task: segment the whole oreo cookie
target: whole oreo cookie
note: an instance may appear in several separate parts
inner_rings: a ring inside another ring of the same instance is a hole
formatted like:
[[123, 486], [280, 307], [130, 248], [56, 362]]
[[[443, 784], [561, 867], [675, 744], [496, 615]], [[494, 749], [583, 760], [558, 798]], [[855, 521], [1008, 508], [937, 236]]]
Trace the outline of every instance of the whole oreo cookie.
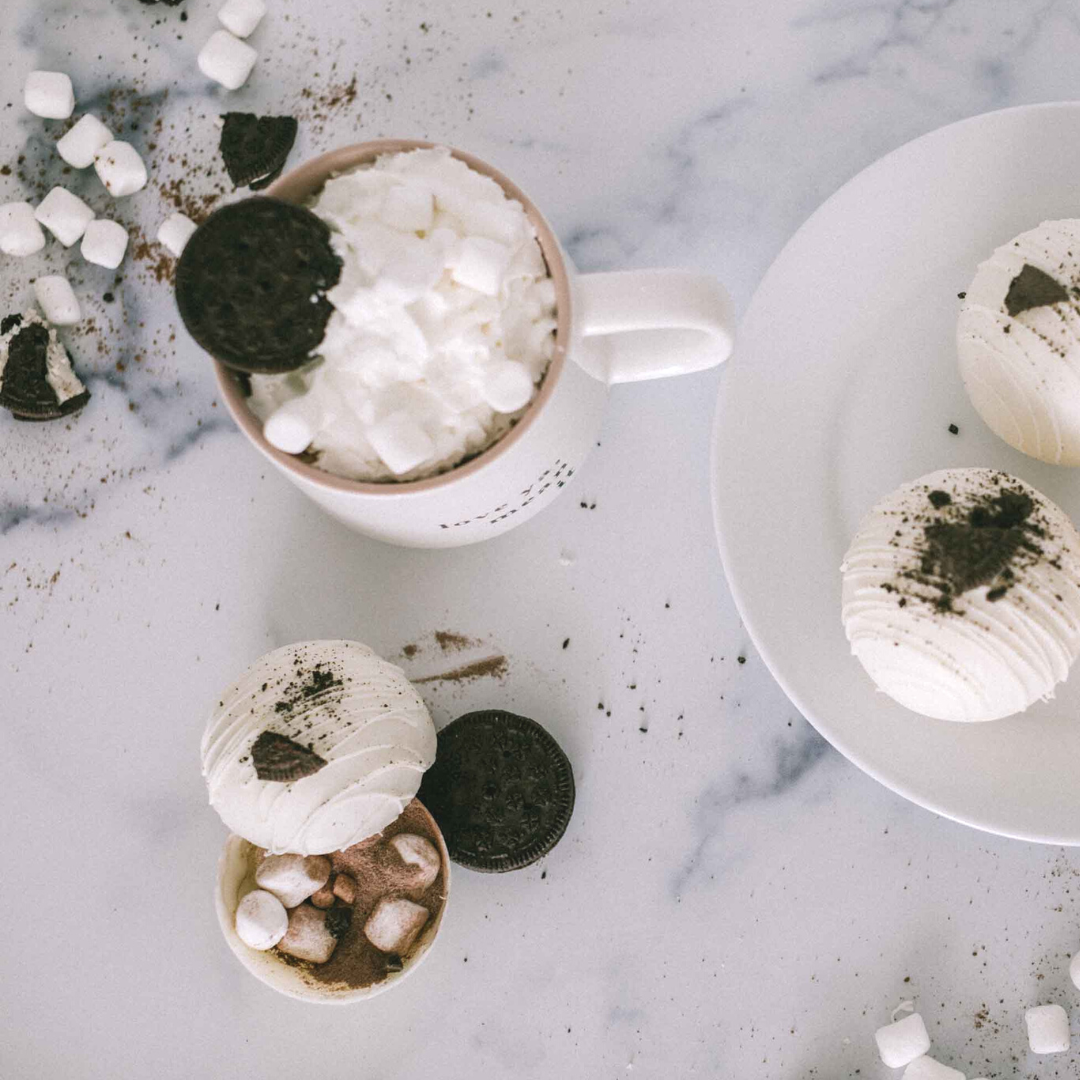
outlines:
[[219, 149], [229, 176], [236, 187], [250, 186], [255, 191], [266, 187], [280, 175], [297, 136], [298, 122], [294, 117], [278, 116], [259, 117], [250, 113], [229, 112], [224, 115]]
[[330, 245], [330, 228], [314, 214], [300, 206], [265, 197], [254, 197], [223, 207], [211, 215], [190, 238], [176, 268], [176, 298], [181, 318], [194, 339], [215, 358], [238, 371], [279, 374], [305, 365], [322, 340], [333, 308], [325, 294], [340, 278], [342, 263]]
[[549, 852], [563, 836], [574, 809], [575, 789], [571, 764], [552, 736], [535, 721], [497, 709], [463, 715], [439, 732], [436, 762], [425, 774], [417, 796], [440, 825], [451, 859], [465, 867], [484, 872], [503, 872], [523, 868]]

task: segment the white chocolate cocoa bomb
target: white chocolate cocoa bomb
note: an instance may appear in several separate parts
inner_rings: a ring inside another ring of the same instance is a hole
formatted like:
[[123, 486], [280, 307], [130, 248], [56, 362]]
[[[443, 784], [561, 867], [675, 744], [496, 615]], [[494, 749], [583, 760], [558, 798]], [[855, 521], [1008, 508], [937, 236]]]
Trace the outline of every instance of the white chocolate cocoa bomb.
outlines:
[[[260, 658], [221, 696], [202, 739], [202, 762], [211, 804], [231, 830], [269, 853], [324, 854], [342, 850], [378, 832], [397, 819], [418, 791], [423, 772], [435, 761], [436, 729], [421, 698], [399, 669], [383, 660], [365, 645], [348, 641], [313, 641], [286, 646]], [[289, 782], [259, 780], [252, 757], [253, 743], [267, 730], [313, 749], [327, 763], [311, 774]]]
[[[1010, 475], [987, 469], [955, 469], [936, 472], [906, 484], [877, 504], [862, 522], [843, 563], [842, 620], [853, 652], [880, 690], [913, 711], [934, 718], [958, 721], [992, 720], [1022, 712], [1036, 701], [1052, 696], [1055, 685], [1065, 679], [1080, 649], [1080, 536], [1064, 512], [1039, 492]], [[977, 545], [979, 566], [972, 566], [970, 545]]]
[[1080, 296], [1080, 219], [1047, 221], [1000, 247], [980, 266], [967, 292], [958, 318], [957, 341], [960, 374], [973, 405], [988, 426], [1011, 447], [1047, 463], [1080, 466]]
[[249, 407], [263, 421], [266, 440], [287, 453], [316, 452], [319, 469], [360, 481], [415, 480], [440, 473], [494, 445], [509, 430], [531, 402], [554, 354], [555, 294], [533, 227], [523, 208], [496, 184], [441, 148], [384, 154], [373, 163], [329, 180], [310, 208], [333, 229], [332, 245], [343, 261], [341, 280], [327, 295], [334, 308], [315, 362], [287, 375], [253, 375]]

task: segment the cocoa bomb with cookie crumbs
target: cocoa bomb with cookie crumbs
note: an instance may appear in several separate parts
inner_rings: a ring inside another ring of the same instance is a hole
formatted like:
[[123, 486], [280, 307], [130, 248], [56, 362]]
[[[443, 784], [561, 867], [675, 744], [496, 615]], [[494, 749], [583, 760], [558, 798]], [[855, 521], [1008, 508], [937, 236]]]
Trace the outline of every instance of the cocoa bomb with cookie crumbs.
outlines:
[[1022, 712], [1039, 700], [1051, 697], [1080, 652], [1080, 535], [1063, 511], [1038, 491], [1010, 474], [983, 468], [941, 470], [904, 485], [878, 503], [862, 521], [843, 562], [842, 621], [853, 653], [880, 690], [908, 709], [937, 720], [990, 721]]
[[278, 373], [294, 370], [309, 362], [320, 344], [333, 309], [326, 294], [340, 279], [342, 263], [331, 247], [329, 226], [305, 208], [263, 196], [251, 198], [217, 209], [190, 237], [176, 267], [176, 301], [184, 325], [198, 344], [220, 362], [241, 372]]
[[471, 869], [486, 872], [504, 872], [526, 867], [551, 851], [563, 835], [571, 819], [576, 795], [571, 764], [553, 737], [536, 721], [504, 711], [490, 710], [467, 714], [450, 723], [439, 733], [436, 762], [425, 774], [418, 795], [440, 827], [452, 860]]

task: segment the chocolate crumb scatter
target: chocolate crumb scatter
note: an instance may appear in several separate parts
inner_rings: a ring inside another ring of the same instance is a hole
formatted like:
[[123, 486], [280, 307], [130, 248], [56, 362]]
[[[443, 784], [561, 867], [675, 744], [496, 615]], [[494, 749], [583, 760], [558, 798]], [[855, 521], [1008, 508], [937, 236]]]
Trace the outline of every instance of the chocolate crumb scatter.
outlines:
[[959, 427], [954, 423], [950, 423], [948, 427], [949, 434], [958, 435], [959, 433]]
[[1035, 501], [1020, 488], [1003, 486], [1004, 477], [998, 474], [985, 490], [969, 495], [936, 490], [927, 493], [927, 499], [934, 512], [919, 522], [922, 531], [917, 544], [918, 566], [900, 574], [928, 591], [908, 591], [894, 585], [887, 590], [898, 594], [901, 607], [913, 598], [931, 604], [938, 613], [963, 614], [956, 606], [959, 596], [982, 586], [990, 586], [986, 599], [992, 602], [1002, 599], [1016, 582], [1019, 572], [1046, 558], [1041, 541], [1049, 540], [1042, 520], [1037, 517]]

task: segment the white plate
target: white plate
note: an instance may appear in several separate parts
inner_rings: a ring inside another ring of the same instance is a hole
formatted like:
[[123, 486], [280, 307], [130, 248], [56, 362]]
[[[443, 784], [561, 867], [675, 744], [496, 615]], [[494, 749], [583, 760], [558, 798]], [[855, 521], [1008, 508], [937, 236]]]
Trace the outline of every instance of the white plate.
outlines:
[[735, 600], [757, 648], [784, 690], [809, 721], [852, 762], [893, 790], [928, 809], [989, 832], [1049, 843], [1080, 845], [1080, 671], [1048, 701], [1020, 716], [985, 724], [954, 724], [918, 717], [879, 694], [850, 652], [840, 625], [840, 562], [861, 517], [877, 500], [902, 482], [941, 467], [988, 466], [1005, 469], [1036, 486], [1080, 522], [1080, 471], [1045, 465], [1014, 451], [992, 434], [970, 406], [957, 371], [954, 336], [959, 299], [980, 261], [1000, 244], [1045, 219], [1080, 216], [1080, 102], [1005, 109], [954, 124], [910, 142], [863, 171], [827, 201], [799, 230], [767, 273], [749, 307], [720, 394], [713, 450], [714, 505], [721, 553]]

